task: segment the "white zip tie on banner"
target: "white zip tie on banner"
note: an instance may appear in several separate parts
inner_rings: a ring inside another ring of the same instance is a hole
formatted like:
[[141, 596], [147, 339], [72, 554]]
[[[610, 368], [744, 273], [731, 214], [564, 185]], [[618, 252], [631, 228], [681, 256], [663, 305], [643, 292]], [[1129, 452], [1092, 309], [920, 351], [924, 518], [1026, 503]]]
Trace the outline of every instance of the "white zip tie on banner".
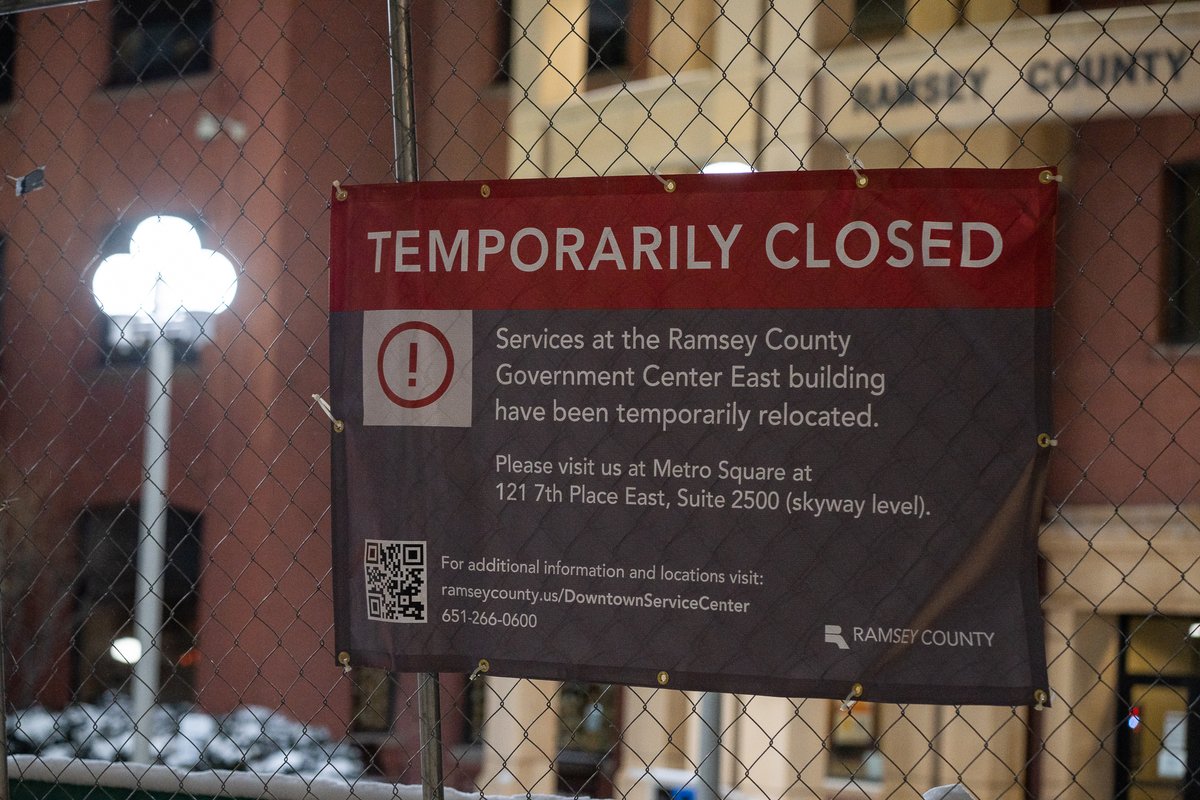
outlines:
[[856, 177], [855, 183], [858, 188], [865, 188], [868, 184], [868, 178], [861, 170], [865, 168], [857, 156], [846, 152], [845, 154], [846, 158], [849, 163], [849, 167]]
[[330, 420], [332, 422], [334, 431], [340, 433], [344, 431], [345, 426], [343, 421], [336, 418], [333, 413], [330, 404], [319, 394], [314, 393], [311, 396]]

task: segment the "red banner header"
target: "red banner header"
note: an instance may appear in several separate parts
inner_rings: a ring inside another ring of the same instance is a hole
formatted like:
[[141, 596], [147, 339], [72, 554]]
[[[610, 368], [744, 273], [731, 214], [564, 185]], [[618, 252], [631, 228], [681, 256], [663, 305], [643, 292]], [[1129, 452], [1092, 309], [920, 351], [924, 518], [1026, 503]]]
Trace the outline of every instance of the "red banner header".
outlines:
[[588, 308], [1046, 308], [1051, 302], [1057, 183], [1040, 180], [1042, 170], [873, 170], [861, 189], [851, 171], [672, 176], [667, 186], [655, 176], [347, 186], [345, 200], [332, 199], [331, 310], [337, 312], [405, 307], [497, 309]]

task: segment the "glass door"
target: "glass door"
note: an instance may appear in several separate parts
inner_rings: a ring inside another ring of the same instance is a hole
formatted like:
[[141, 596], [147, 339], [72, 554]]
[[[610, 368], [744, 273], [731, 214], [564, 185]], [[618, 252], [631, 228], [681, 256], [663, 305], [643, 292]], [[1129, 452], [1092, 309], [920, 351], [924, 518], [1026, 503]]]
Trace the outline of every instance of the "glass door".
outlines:
[[1193, 713], [1196, 708], [1195, 692], [1185, 685], [1159, 683], [1134, 683], [1129, 687], [1130, 712], [1125, 722], [1126, 757], [1121, 760], [1127, 766], [1129, 783], [1125, 797], [1129, 800], [1173, 800], [1179, 798], [1197, 798], [1197, 755], [1194, 743], [1196, 728]]
[[1115, 796], [1124, 800], [1200, 800], [1200, 622], [1194, 619], [1153, 616], [1146, 618], [1123, 618], [1122, 625], [1124, 644], [1120, 666], [1121, 714], [1117, 738], [1118, 766]]

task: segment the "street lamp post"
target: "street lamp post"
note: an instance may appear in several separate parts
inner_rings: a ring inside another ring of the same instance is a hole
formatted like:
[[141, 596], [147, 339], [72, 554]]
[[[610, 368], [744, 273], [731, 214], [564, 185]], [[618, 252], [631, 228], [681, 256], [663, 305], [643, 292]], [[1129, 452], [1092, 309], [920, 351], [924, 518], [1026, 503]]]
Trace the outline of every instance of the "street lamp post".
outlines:
[[135, 634], [141, 646], [133, 671], [134, 762], [150, 763], [152, 750], [149, 732], [152, 712], [160, 690], [161, 645], [166, 549], [168, 446], [170, 431], [170, 393], [174, 362], [172, 339], [199, 340], [209, 319], [229, 306], [236, 294], [237, 278], [232, 262], [218, 252], [202, 249], [198, 233], [189, 221], [173, 216], [152, 216], [139, 223], [131, 235], [129, 252], [110, 255], [100, 263], [92, 279], [92, 291], [102, 311], [112, 320], [125, 343], [148, 348], [146, 412], [143, 443], [143, 477], [140, 496], [134, 613]]

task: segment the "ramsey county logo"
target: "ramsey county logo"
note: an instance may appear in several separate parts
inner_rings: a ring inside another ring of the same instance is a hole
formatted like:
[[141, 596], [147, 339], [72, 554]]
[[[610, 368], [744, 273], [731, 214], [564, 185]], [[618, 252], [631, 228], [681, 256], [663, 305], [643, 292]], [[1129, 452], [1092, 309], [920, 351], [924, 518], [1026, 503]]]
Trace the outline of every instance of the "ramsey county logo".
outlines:
[[[850, 639], [857, 643], [900, 645], [943, 648], [993, 648], [995, 632], [983, 631], [866, 627], [853, 626], [850, 630]], [[824, 638], [825, 643], [835, 645], [842, 650], [851, 649], [841, 625], [826, 624]]]
[[825, 642], [829, 644], [835, 644], [839, 649], [846, 650], [850, 649], [848, 644], [842, 633], [842, 629], [840, 625], [825, 625]]

